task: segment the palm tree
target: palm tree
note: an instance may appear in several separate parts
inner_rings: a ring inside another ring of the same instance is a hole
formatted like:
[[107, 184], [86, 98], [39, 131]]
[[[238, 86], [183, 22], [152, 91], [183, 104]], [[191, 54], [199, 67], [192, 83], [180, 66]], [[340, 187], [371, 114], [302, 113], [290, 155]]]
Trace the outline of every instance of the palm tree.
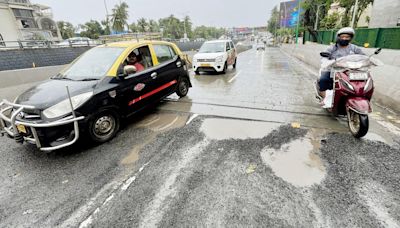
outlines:
[[111, 11], [113, 11], [112, 18], [112, 24], [113, 30], [117, 31], [118, 32], [123, 32], [125, 27], [126, 24], [127, 26], [127, 20], [129, 16], [128, 11], [129, 6], [128, 5], [126, 2], [123, 2], [114, 6], [116, 7]]
[[148, 24], [146, 19], [144, 18], [140, 18], [137, 23], [137, 25], [139, 29], [140, 32], [147, 32]]

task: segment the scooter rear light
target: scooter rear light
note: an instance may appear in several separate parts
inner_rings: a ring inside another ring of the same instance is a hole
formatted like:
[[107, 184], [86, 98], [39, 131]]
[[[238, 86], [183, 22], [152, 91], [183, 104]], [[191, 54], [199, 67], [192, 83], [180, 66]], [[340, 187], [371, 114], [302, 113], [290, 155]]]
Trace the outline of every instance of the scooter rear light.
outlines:
[[371, 78], [370, 77], [367, 81], [367, 83], [365, 85], [363, 90], [365, 91], [363, 92], [367, 92], [370, 91], [373, 87], [373, 83]]

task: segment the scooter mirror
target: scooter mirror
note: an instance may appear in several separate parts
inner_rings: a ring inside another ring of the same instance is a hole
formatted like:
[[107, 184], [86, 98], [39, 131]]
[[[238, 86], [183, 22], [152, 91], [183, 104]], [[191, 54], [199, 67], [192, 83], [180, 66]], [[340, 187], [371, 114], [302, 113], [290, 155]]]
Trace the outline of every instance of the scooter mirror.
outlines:
[[321, 57], [330, 58], [331, 57], [331, 53], [327, 52], [321, 52], [320, 55]]
[[377, 55], [381, 52], [382, 48], [378, 48], [375, 52], [374, 54]]

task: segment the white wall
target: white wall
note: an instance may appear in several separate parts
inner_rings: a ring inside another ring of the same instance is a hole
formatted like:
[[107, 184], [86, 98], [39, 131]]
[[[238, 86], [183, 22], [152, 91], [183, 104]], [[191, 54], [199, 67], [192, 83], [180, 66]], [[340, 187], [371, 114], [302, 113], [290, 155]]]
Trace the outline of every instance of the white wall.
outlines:
[[372, 11], [371, 22], [369, 26], [370, 28], [389, 27], [396, 27], [398, 20], [400, 17], [400, 0], [375, 0], [374, 3], [373, 9]]
[[15, 19], [11, 12], [10, 12], [8, 8], [2, 8], [0, 5], [0, 22], [1, 20], [0, 27], [0, 33], [2, 36], [4, 41], [15, 41], [19, 39], [19, 33], [17, 29], [16, 28]]

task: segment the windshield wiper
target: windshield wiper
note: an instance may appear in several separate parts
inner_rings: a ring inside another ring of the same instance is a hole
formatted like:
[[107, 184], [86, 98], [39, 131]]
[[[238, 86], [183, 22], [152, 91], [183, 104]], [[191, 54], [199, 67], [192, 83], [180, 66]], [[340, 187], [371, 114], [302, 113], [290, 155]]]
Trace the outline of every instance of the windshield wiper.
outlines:
[[75, 81], [73, 79], [65, 77], [60, 77], [60, 75], [58, 75], [56, 76], [51, 78], [51, 79], [56, 80], [64, 80]]

